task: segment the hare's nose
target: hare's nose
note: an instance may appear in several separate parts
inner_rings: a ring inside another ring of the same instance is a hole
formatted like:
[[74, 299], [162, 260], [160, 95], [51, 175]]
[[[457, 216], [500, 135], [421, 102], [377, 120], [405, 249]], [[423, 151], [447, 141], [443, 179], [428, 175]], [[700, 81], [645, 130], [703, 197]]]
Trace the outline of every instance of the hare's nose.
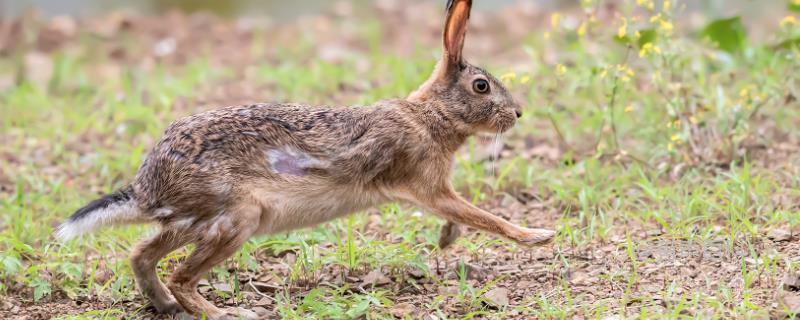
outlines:
[[522, 111], [518, 109], [519, 110], [515, 110], [515, 111], [517, 118], [521, 118], [522, 116]]

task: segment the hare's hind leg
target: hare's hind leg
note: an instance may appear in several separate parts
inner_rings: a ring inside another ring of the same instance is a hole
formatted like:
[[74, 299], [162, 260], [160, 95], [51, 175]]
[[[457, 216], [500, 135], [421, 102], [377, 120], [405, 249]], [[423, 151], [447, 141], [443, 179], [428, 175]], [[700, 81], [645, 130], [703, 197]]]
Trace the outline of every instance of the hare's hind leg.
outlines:
[[210, 319], [223, 319], [258, 318], [255, 313], [240, 309], [227, 311], [220, 310], [201, 296], [197, 291], [197, 285], [202, 276], [214, 266], [222, 262], [237, 251], [245, 241], [249, 239], [258, 227], [261, 209], [258, 205], [247, 204], [234, 207], [210, 221], [208, 227], [197, 231], [200, 239], [196, 242], [197, 247], [187, 259], [172, 275], [168, 285], [169, 289], [181, 305], [190, 313], [197, 316], [205, 315]]
[[132, 252], [130, 256], [131, 263], [137, 283], [143, 295], [149, 299], [159, 314], [177, 314], [184, 310], [170, 293], [166, 286], [160, 281], [156, 273], [156, 266], [159, 260], [166, 255], [171, 252], [186, 244], [187, 240], [183, 237], [178, 236], [176, 232], [172, 230], [162, 230], [161, 232], [150, 238], [139, 243]]

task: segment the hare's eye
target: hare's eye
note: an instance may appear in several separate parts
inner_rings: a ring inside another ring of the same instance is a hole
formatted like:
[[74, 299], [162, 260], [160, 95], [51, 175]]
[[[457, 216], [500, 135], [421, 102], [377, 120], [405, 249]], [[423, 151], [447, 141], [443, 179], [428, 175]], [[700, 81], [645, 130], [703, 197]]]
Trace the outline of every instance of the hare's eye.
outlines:
[[477, 79], [473, 81], [473, 90], [478, 93], [487, 93], [489, 90], [489, 82], [484, 79]]

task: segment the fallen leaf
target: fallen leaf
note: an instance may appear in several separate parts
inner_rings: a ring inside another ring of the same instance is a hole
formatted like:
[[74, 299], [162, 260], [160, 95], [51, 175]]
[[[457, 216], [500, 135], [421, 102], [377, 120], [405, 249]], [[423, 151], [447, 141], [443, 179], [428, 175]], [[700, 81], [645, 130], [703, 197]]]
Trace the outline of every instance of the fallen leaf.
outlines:
[[252, 308], [252, 311], [256, 313], [259, 317], [263, 317], [267, 316], [270, 312], [269, 310], [263, 307], [257, 306]]
[[374, 286], [377, 285], [384, 285], [389, 283], [392, 281], [384, 275], [380, 269], [375, 269], [362, 278], [362, 286], [366, 286], [370, 285]]
[[768, 232], [767, 236], [770, 240], [775, 242], [790, 241], [793, 237], [791, 232], [784, 229], [773, 229]]
[[797, 273], [792, 272], [788, 272], [784, 277], [782, 281], [783, 283], [783, 289], [787, 291], [796, 291], [800, 290], [800, 278]]
[[222, 292], [231, 293], [233, 292], [233, 288], [228, 284], [226, 283], [215, 283], [213, 286], [215, 290], [222, 291]]
[[407, 316], [411, 316], [414, 312], [416, 309], [413, 304], [406, 302], [404, 303], [400, 303], [393, 306], [390, 310], [391, 314], [398, 318], [404, 318]]
[[274, 292], [279, 289], [280, 289], [280, 286], [270, 284], [265, 282], [257, 281], [252, 281], [251, 283], [254, 288], [260, 292], [264, 293], [267, 292]]
[[571, 275], [570, 282], [571, 284], [576, 285], [586, 286], [595, 283], [595, 280], [586, 273], [582, 271], [576, 271]]
[[253, 303], [254, 306], [268, 306], [273, 304], [273, 300], [266, 297], [264, 297], [259, 300]]
[[474, 280], [483, 281], [488, 277], [489, 273], [487, 269], [478, 265], [470, 263], [465, 263], [465, 267], [466, 275], [467, 279]]
[[509, 300], [508, 296], [509, 294], [509, 290], [505, 288], [500, 287], [487, 291], [482, 297], [492, 306], [497, 307], [501, 307], [509, 305]]
[[785, 310], [791, 313], [800, 313], [800, 295], [793, 293], [788, 293], [783, 296], [782, 301], [783, 306], [788, 310]]

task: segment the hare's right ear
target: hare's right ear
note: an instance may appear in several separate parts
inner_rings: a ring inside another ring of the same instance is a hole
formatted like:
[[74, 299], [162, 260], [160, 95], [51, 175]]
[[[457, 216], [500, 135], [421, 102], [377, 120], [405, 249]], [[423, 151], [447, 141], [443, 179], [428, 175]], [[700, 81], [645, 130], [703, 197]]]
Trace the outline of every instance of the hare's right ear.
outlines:
[[448, 0], [447, 9], [447, 18], [443, 34], [443, 45], [444, 49], [440, 69], [439, 67], [440, 76], [446, 76], [458, 71], [462, 68], [463, 63], [462, 52], [467, 26], [472, 4], [472, 0]]

